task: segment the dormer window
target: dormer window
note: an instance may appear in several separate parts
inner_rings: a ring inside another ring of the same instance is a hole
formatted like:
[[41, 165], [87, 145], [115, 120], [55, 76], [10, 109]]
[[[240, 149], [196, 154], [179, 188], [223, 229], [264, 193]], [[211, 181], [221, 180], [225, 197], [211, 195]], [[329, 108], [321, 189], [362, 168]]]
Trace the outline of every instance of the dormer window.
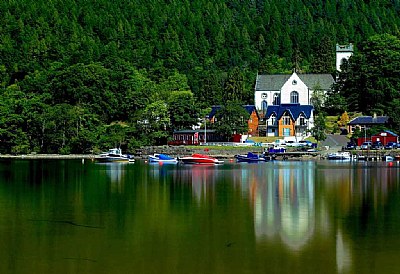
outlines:
[[297, 85], [297, 81], [295, 80], [293, 80], [292, 83], [292, 85]]

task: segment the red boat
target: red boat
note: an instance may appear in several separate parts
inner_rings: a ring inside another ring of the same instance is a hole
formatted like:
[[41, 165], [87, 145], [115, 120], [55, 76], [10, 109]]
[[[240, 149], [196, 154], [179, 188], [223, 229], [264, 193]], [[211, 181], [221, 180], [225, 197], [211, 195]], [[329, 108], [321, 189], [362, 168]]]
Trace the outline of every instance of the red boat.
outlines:
[[178, 160], [185, 164], [221, 164], [224, 162], [222, 161], [207, 155], [199, 154], [192, 154], [192, 156], [188, 156], [180, 158]]

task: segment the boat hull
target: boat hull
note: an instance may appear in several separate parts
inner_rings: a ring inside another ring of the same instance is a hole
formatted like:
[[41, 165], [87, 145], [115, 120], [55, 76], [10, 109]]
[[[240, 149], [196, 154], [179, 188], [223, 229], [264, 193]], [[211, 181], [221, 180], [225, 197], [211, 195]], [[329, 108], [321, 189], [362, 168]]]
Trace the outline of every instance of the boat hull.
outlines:
[[115, 162], [134, 162], [134, 160], [133, 159], [125, 158], [108, 157], [99, 157], [94, 159], [98, 162], [106, 163]]
[[248, 157], [245, 155], [235, 155], [236, 160], [239, 162], [247, 162], [251, 163], [262, 162], [268, 161], [265, 159], [267, 158], [261, 157], [254, 158]]
[[196, 154], [192, 156], [184, 157], [180, 158], [179, 161], [185, 164], [221, 164], [224, 162], [215, 158], [205, 155]]

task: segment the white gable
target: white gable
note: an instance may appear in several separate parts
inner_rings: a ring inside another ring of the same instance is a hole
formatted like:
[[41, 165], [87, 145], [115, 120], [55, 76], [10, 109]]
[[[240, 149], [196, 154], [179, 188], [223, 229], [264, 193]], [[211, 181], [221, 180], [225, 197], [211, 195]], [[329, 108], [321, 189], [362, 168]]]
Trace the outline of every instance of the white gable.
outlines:
[[309, 103], [309, 99], [310, 93], [309, 89], [306, 85], [299, 77], [296, 73], [293, 73], [286, 83], [282, 86], [281, 91], [281, 104], [287, 104], [292, 103], [291, 100], [291, 96], [292, 92], [297, 92], [298, 94], [298, 102], [302, 105], [308, 105]]

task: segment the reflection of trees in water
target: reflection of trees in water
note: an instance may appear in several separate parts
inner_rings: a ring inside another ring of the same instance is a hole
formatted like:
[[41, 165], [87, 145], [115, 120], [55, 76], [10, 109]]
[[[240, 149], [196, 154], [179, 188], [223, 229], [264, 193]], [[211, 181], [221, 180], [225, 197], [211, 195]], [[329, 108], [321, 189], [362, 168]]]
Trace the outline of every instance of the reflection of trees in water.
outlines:
[[[331, 199], [334, 199], [335, 203], [339, 208], [336, 212], [342, 218], [347, 219], [346, 223], [351, 224], [348, 228], [354, 229], [353, 233], [358, 234], [365, 233], [368, 227], [383, 225], [386, 219], [385, 214], [385, 210], [394, 210], [393, 206], [400, 209], [400, 205], [397, 205], [396, 199], [391, 199], [391, 197], [397, 197], [399, 189], [398, 180], [399, 168], [384, 162], [374, 163], [367, 162], [358, 165], [353, 168], [322, 169], [318, 175], [320, 178], [324, 178], [325, 185], [327, 185], [326, 191]], [[395, 214], [389, 214], [393, 217], [398, 216]]]

